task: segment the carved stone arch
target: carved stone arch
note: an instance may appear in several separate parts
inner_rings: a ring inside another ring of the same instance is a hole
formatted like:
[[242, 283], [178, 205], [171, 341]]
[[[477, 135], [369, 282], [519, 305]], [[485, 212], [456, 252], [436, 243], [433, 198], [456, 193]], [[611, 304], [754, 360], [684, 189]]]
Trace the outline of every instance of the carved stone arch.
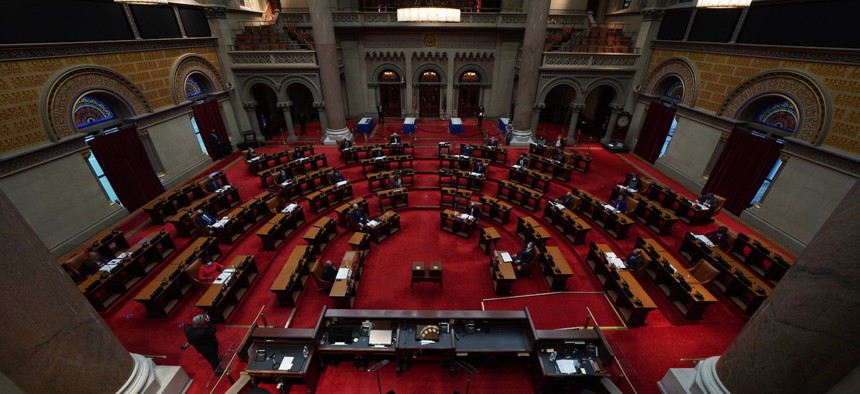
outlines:
[[536, 102], [540, 103], [545, 102], [546, 96], [553, 89], [558, 86], [566, 85], [572, 87], [575, 92], [577, 101], [583, 101], [586, 96], [583, 87], [576, 79], [564, 76], [566, 77], [558, 77], [551, 80], [543, 86], [541, 88], [537, 95]]
[[689, 107], [694, 107], [697, 99], [699, 89], [698, 86], [699, 77], [696, 70], [688, 59], [678, 57], [669, 59], [656, 67], [648, 77], [641, 91], [657, 96], [662, 96], [663, 92], [657, 91], [663, 84], [666, 79], [671, 77], [675, 77], [679, 79], [683, 85], [684, 91], [684, 96], [680, 102]]
[[614, 92], [615, 96], [612, 101], [617, 103], [619, 99], [623, 97], [622, 93], [624, 90], [622, 84], [616, 80], [611, 78], [601, 78], [592, 82], [583, 88], [585, 98], [593, 90], [601, 86], [609, 86]]
[[489, 76], [486, 70], [481, 66], [475, 63], [468, 63], [462, 65], [456, 70], [452, 76], [455, 84], [458, 84], [460, 76], [465, 72], [471, 70], [475, 71], [480, 77], [481, 84], [487, 84], [489, 81]]
[[171, 78], [171, 84], [174, 104], [180, 104], [189, 101], [185, 95], [185, 83], [188, 77], [193, 74], [199, 74], [206, 77], [215, 91], [222, 91], [226, 90], [223, 80], [217, 69], [207, 60], [199, 56], [191, 54], [187, 54], [178, 58], [173, 64]]
[[412, 79], [413, 83], [418, 83], [422, 72], [429, 70], [435, 71], [440, 77], [440, 84], [443, 85], [447, 84], [448, 75], [440, 66], [434, 63], [423, 63], [418, 66], [413, 74]]
[[380, 64], [375, 67], [371, 73], [371, 84], [378, 84], [379, 80], [378, 75], [383, 71], [387, 69], [391, 69], [398, 73], [401, 78], [405, 79], [406, 73], [401, 66], [390, 62]]
[[287, 93], [287, 89], [291, 84], [298, 83], [304, 85], [312, 94], [315, 102], [323, 102], [322, 92], [319, 90], [320, 86], [311, 79], [306, 76], [300, 75], [292, 75], [283, 79], [278, 90], [278, 94], [283, 96], [284, 100], [291, 100]]
[[280, 90], [278, 82], [268, 77], [264, 76], [254, 76], [242, 82], [242, 86], [240, 86], [240, 95], [242, 102], [247, 103], [254, 101], [255, 99], [251, 91], [252, 87], [257, 84], [262, 84], [267, 86], [273, 90], [277, 95]]
[[73, 136], [78, 131], [72, 117], [75, 104], [79, 97], [91, 91], [98, 91], [110, 94], [127, 105], [128, 109], [134, 116], [152, 112], [151, 107], [139, 88], [133, 83], [120, 74], [109, 69], [97, 66], [78, 66], [60, 72], [48, 84], [41, 101], [41, 108], [43, 123], [50, 139], [56, 141]]
[[728, 95], [718, 110], [717, 115], [737, 120], [746, 106], [760, 98], [771, 95], [781, 95], [787, 97], [797, 106], [799, 119], [797, 129], [793, 137], [814, 145], [819, 145], [824, 139], [829, 126], [831, 116], [829, 109], [831, 105], [829, 95], [815, 79], [799, 71], [793, 70], [773, 70], [754, 77], [742, 83]]

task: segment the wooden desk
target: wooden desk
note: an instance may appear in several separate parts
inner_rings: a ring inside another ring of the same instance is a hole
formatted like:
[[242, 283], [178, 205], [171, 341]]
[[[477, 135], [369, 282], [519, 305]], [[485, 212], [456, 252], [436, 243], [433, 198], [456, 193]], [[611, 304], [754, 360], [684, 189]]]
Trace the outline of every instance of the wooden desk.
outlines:
[[427, 265], [422, 261], [415, 261], [412, 265], [412, 271], [410, 285], [411, 292], [414, 294], [414, 284], [422, 282], [439, 283], [439, 294], [442, 295], [442, 262], [431, 262]]
[[490, 162], [489, 160], [475, 157], [450, 154], [439, 154], [439, 168], [444, 168], [465, 170], [469, 170], [475, 166], [475, 163], [480, 162], [486, 167], [488, 167]]
[[743, 233], [739, 233], [736, 239], [729, 247], [729, 253], [772, 283], [778, 282], [794, 265], [794, 259], [783, 255], [775, 249], [766, 247], [757, 239]]
[[227, 318], [238, 305], [240, 299], [247, 291], [258, 274], [258, 272], [253, 255], [240, 255], [235, 257], [229, 264], [225, 266], [225, 269], [235, 269], [230, 278], [223, 284], [211, 284], [197, 303], [196, 306], [208, 314], [213, 322], [220, 323], [226, 322]]
[[362, 167], [363, 174], [366, 175], [371, 172], [377, 172], [391, 170], [394, 165], [398, 169], [413, 168], [413, 155], [391, 155], [389, 156], [385, 156], [360, 160]]
[[459, 188], [461, 185], [467, 189], [475, 191], [480, 191], [483, 187], [486, 175], [470, 171], [454, 169], [452, 172], [454, 178], [452, 184], [453, 187]]
[[353, 251], [358, 251], [363, 262], [367, 254], [369, 254], [371, 247], [370, 234], [361, 232], [355, 232], [348, 241], [348, 243]]
[[336, 237], [338, 233], [335, 219], [325, 216], [316, 221], [310, 229], [308, 229], [303, 238], [312, 249], [312, 252], [315, 256], [321, 254], [323, 249]]
[[441, 192], [441, 206], [450, 206], [456, 208], [461, 205], [459, 202], [462, 198], [463, 203], [462, 206], [466, 208], [466, 204], [470, 199], [473, 192], [469, 190], [447, 187], [442, 187]]
[[198, 227], [193, 218], [197, 210], [201, 210], [217, 217], [232, 207], [241, 204], [241, 198], [237, 188], [229, 185], [220, 193], [213, 193], [189, 206], [186, 210], [182, 210], [167, 220], [176, 228], [177, 236], [184, 237], [190, 237], [199, 233]]
[[[456, 212], [449, 209], [445, 209], [440, 214], [441, 220], [440, 229], [465, 238], [469, 239], [476, 224], [477, 218], [461, 212]], [[462, 215], [468, 216], [465, 219]]]
[[335, 212], [338, 218], [338, 224], [345, 228], [352, 228], [352, 220], [350, 216], [354, 205], [358, 204], [360, 209], [364, 210], [366, 215], [370, 214], [369, 213], [369, 208], [367, 200], [363, 197], [359, 197], [354, 199], [335, 208]]
[[602, 226], [605, 231], [617, 239], [626, 239], [629, 229], [634, 221], [622, 213], [612, 211], [606, 208], [608, 204], [587, 192], [578, 189], [574, 189], [570, 192], [581, 199], [578, 209], [581, 214], [591, 219], [594, 223]]
[[510, 212], [512, 209], [511, 205], [496, 198], [486, 195], [484, 195], [479, 198], [479, 202], [481, 202], [481, 214], [501, 224], [506, 224], [510, 219]]
[[378, 191], [390, 188], [389, 183], [390, 178], [395, 175], [399, 176], [401, 180], [401, 187], [412, 187], [414, 184], [414, 170], [411, 168], [406, 168], [401, 170], [396, 170], [384, 171], [367, 174], [368, 186], [371, 191]]
[[353, 198], [353, 193], [352, 184], [348, 181], [344, 181], [337, 184], [331, 185], [324, 187], [318, 191], [313, 192], [307, 195], [309, 203], [310, 210], [315, 213], [318, 214], [328, 208], [334, 203], [343, 202]]
[[309, 245], [298, 245], [292, 252], [281, 269], [270, 288], [271, 291], [276, 294], [279, 306], [295, 307], [302, 290], [308, 279], [309, 273], [309, 265], [314, 256]]
[[358, 288], [360, 277], [360, 260], [356, 251], [349, 251], [345, 253], [339, 269], [347, 269], [349, 272], [347, 278], [334, 280], [329, 296], [334, 300], [337, 307], [344, 309], [352, 308]]
[[646, 227], [660, 235], [670, 235], [673, 224], [678, 221], [678, 217], [671, 211], [662, 207], [654, 202], [649, 200], [638, 194], [633, 197], [638, 203], [633, 213], [635, 218], [646, 225]]
[[566, 284], [567, 280], [573, 276], [573, 272], [569, 264], [558, 247], [554, 246], [547, 246], [544, 248], [539, 248], [541, 252], [540, 264], [543, 275], [550, 287], [551, 291], [563, 291], [567, 289]]
[[497, 196], [520, 206], [533, 212], [539, 210], [540, 200], [543, 194], [535, 190], [506, 180], [502, 180], [498, 184]]
[[[608, 368], [613, 363], [615, 356], [598, 326], [583, 330], [535, 330], [535, 341], [531, 357], [531, 365], [534, 392], [539, 393], [570, 393], [572, 388], [576, 388], [593, 385], [597, 385], [600, 380], [609, 378]], [[557, 359], [573, 361], [581, 368], [579, 373], [571, 374], [561, 373]]]
[[524, 242], [533, 242], [538, 246], [545, 246], [547, 240], [551, 239], [551, 236], [547, 230], [541, 227], [538, 221], [534, 218], [529, 216], [523, 217], [518, 217], [518, 223], [516, 233]]
[[536, 190], [539, 190], [545, 193], [549, 191], [550, 181], [553, 179], [551, 175], [538, 171], [514, 165], [509, 168], [508, 180], [518, 183]]
[[587, 234], [591, 227], [587, 222], [580, 218], [567, 208], [560, 204], [554, 201], [548, 201], [545, 205], [544, 218], [563, 234], [565, 235], [572, 244], [576, 245], [584, 243]]
[[628, 326], [645, 325], [648, 313], [658, 307], [647, 294], [630, 271], [618, 269], [608, 261], [607, 254], [614, 253], [612, 249], [606, 244], [596, 244], [592, 241], [586, 261], [599, 281], [603, 286], [609, 298], [622, 318]]
[[408, 189], [401, 187], [402, 188], [390, 189], [383, 191], [377, 192], [377, 196], [379, 200], [380, 210], [387, 210], [395, 208], [407, 207], [409, 203], [408, 198]]
[[497, 230], [492, 227], [486, 227], [481, 229], [481, 233], [478, 239], [479, 247], [483, 250], [484, 254], [488, 255], [495, 250], [497, 242], [501, 237]]
[[[700, 319], [709, 305], [716, 303], [716, 298], [700, 284], [694, 280], [687, 269], [677, 261], [667, 252], [653, 252], [647, 246], [643, 250], [643, 255], [647, 255], [652, 262], [646, 266], [647, 275], [654, 280], [658, 287], [681, 313], [687, 319]], [[641, 243], [639, 238], [636, 243]]]
[[371, 239], [374, 243], [378, 244], [399, 231], [400, 229], [400, 215], [393, 211], [387, 211], [373, 220], [374, 223], [368, 223], [368, 227]]
[[556, 179], [565, 181], [569, 181], [573, 167], [572, 165], [554, 160], [543, 156], [529, 153], [524, 153], [529, 160], [529, 168], [534, 169], [551, 174]]
[[305, 222], [303, 206], [295, 204], [290, 204], [281, 212], [275, 215], [265, 224], [258, 229], [257, 236], [260, 237], [262, 244], [264, 250], [275, 250], [286, 238], [291, 233], [299, 228], [299, 226]]
[[507, 295], [511, 294], [511, 286], [516, 279], [515, 271], [511, 262], [504, 262], [501, 253], [508, 253], [505, 251], [499, 251], [497, 250], [491, 258], [490, 269], [490, 276], [494, 283], [495, 291], [495, 295]]
[[[306, 385], [308, 394], [314, 393], [317, 387], [322, 365], [314, 340], [315, 330], [302, 329], [262, 328], [253, 326], [247, 337], [249, 343], [241, 343], [237, 355], [252, 355], [247, 361], [246, 372], [254, 384], [263, 383], [275, 384], [282, 383], [285, 391], [289, 392], [293, 384]], [[292, 358], [292, 367], [287, 370], [281, 370], [275, 367], [280, 365], [283, 359], [288, 357]]]
[[484, 145], [468, 144], [460, 144], [460, 151], [462, 151], [464, 147], [468, 146], [472, 148], [472, 154], [476, 156], [491, 160], [493, 162], [504, 165], [507, 160], [507, 148], [501, 147], [493, 147]]

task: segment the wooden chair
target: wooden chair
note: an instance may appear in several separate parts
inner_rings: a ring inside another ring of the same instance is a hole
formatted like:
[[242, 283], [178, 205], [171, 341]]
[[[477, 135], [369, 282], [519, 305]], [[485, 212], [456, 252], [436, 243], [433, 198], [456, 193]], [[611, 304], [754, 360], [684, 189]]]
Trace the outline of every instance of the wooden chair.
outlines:
[[79, 283], [83, 281], [88, 275], [82, 271], [83, 266], [89, 257], [87, 251], [83, 251], [71, 257], [61, 265], [64, 270], [70, 277], [75, 283]]
[[713, 210], [713, 212], [711, 216], [718, 214], [721, 210], [724, 204], [725, 204], [726, 198], [718, 195], [714, 195], [715, 200], [717, 201], [716, 206]]
[[535, 252], [534, 257], [530, 260], [517, 265], [513, 265], [515, 272], [516, 276], [523, 274], [531, 278], [534, 266], [538, 264], [539, 259], [542, 253], [539, 247], [535, 246]]
[[280, 197], [278, 196], [274, 196], [266, 201], [266, 203], [267, 207], [272, 214], [276, 214], [280, 212]]
[[199, 279], [199, 272], [202, 265], [202, 260], [199, 258], [193, 261], [189, 266], [185, 268], [184, 274], [188, 277], [191, 282], [197, 286], [200, 287], [208, 286], [208, 283], [204, 282]]
[[719, 275], [720, 271], [704, 260], [700, 260], [692, 269], [691, 267], [690, 273], [695, 279], [698, 283], [703, 285], [707, 284], [711, 282]]
[[628, 196], [628, 197], [624, 198], [626, 199], [627, 208], [625, 212], [623, 212], [627, 215], [630, 215], [635, 211], [639, 204], [639, 201], [635, 199]]
[[316, 282], [319, 291], [324, 291], [332, 288], [333, 283], [332, 281], [324, 280], [322, 276], [324, 267], [322, 262], [319, 260], [315, 260], [310, 269], [315, 282]]

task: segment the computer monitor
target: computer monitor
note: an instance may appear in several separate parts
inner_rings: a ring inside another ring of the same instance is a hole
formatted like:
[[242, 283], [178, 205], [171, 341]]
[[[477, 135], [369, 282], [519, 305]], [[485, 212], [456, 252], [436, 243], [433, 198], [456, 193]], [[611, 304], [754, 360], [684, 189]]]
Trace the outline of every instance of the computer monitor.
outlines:
[[351, 344], [354, 338], [353, 335], [353, 326], [336, 325], [332, 325], [329, 329], [329, 343], [342, 343]]

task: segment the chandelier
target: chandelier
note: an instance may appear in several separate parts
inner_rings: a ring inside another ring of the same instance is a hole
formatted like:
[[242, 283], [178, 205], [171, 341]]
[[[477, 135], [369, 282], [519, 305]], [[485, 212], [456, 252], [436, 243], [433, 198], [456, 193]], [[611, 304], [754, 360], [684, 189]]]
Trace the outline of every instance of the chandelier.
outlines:
[[746, 7], [750, 6], [751, 0], [698, 0], [697, 4], [696, 6], [700, 8], [719, 8], [742, 7]]
[[397, 2], [397, 18], [398, 22], [460, 22], [460, 13], [459, 2], [450, 0], [405, 0]]

